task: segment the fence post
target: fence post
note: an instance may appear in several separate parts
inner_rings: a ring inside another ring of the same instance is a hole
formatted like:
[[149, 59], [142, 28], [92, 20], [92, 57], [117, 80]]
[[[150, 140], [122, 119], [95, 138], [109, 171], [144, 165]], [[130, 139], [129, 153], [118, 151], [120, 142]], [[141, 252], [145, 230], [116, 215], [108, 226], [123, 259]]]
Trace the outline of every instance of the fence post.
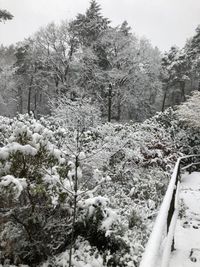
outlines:
[[[172, 199], [170, 205], [169, 212], [168, 210], [167, 223], [167, 234], [169, 231], [169, 229], [171, 222], [174, 212], [175, 208], [175, 199], [176, 189], [174, 189]], [[172, 251], [175, 249], [174, 244], [174, 238], [173, 238], [171, 250]]]
[[[167, 233], [168, 233], [171, 222], [175, 209], [175, 203], [176, 195], [178, 180], [180, 180], [180, 164], [179, 162], [178, 170], [176, 176], [175, 186], [173, 192], [172, 198], [170, 203], [170, 207], [168, 212], [167, 221]], [[175, 249], [175, 245], [174, 236], [173, 238], [171, 249], [171, 251], [174, 251]]]
[[190, 167], [189, 168], [189, 174], [191, 174], [192, 170], [192, 157], [190, 157], [189, 160]]

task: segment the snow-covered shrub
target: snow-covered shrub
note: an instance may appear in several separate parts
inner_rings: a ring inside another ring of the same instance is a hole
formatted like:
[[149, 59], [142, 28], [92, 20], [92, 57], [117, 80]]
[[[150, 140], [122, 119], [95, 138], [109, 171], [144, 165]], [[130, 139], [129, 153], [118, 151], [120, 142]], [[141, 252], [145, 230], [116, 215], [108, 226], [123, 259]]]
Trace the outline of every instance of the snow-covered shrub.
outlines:
[[[141, 124], [106, 124], [93, 130], [93, 134], [89, 135], [94, 136], [91, 147], [93, 147], [92, 151], [97, 151], [99, 152], [90, 159], [90, 164], [95, 165], [97, 161], [99, 170], [103, 173], [111, 177], [111, 181], [107, 186], [102, 185], [99, 189], [99, 194], [108, 196], [113, 206], [118, 209], [123, 230], [120, 234], [125, 243], [129, 248], [129, 257], [126, 257], [126, 252], [121, 253], [120, 256], [123, 262], [123, 266], [128, 266], [129, 261], [134, 258], [134, 262], [139, 262], [143, 248], [146, 242], [151, 229], [153, 220], [165, 193], [171, 172], [178, 156], [176, 148], [171, 135], [166, 128], [154, 118]], [[89, 149], [86, 154], [90, 155]], [[90, 147], [90, 143], [86, 145]], [[101, 146], [101, 149], [97, 149]]]
[[[151, 120], [155, 120], [165, 128], [167, 133], [170, 135], [175, 146], [180, 155], [183, 154], [187, 155], [192, 154], [198, 154], [200, 151], [200, 128], [197, 127], [198, 123], [194, 122], [193, 126], [191, 121], [192, 117], [193, 116], [187, 114], [186, 109], [187, 111], [190, 106], [191, 110], [193, 104], [195, 105], [197, 101], [195, 99], [194, 103], [192, 99], [195, 97], [195, 93], [193, 98], [189, 99], [189, 104], [188, 106], [187, 101], [184, 103], [176, 107], [177, 110], [173, 110], [170, 108], [166, 110], [162, 114], [161, 112], [154, 116]], [[193, 112], [195, 111], [190, 111], [189, 114]], [[193, 119], [196, 115], [195, 113]], [[184, 107], [186, 106], [187, 108]]]
[[142, 218], [136, 210], [132, 210], [129, 218], [129, 228], [132, 229], [130, 228], [141, 226], [141, 224], [143, 224]]
[[[186, 151], [184, 147], [194, 151], [191, 141], [193, 136], [186, 136], [187, 128], [183, 127], [174, 111], [170, 109], [142, 123], [113, 124], [109, 123], [95, 127], [91, 124], [77, 124], [75, 128], [69, 126], [58, 117], [46, 119], [42, 118], [38, 121], [26, 115], [11, 119], [2, 119], [1, 130], [0, 167], [1, 203], [5, 213], [1, 236], [4, 246], [4, 251], [10, 251], [9, 257], [18, 261], [33, 264], [37, 256], [39, 262], [49, 256], [53, 266], [67, 266], [69, 259], [69, 247], [72, 240], [72, 222], [74, 207], [74, 199], [76, 195], [76, 219], [74, 224], [73, 239], [74, 248], [72, 260], [72, 265], [79, 267], [83, 265], [90, 266], [94, 259], [99, 259], [99, 266], [133, 266], [138, 264], [152, 226], [155, 216], [166, 190], [171, 171], [176, 161], [177, 157]], [[5, 246], [9, 231], [16, 233], [9, 238], [9, 250]], [[78, 252], [87, 243], [88, 251], [84, 250], [85, 256]], [[75, 179], [77, 175], [77, 190], [75, 190]], [[182, 140], [186, 140], [184, 146]], [[27, 232], [26, 227], [31, 232]]]
[[96, 246], [100, 251], [104, 251], [108, 250], [112, 253], [120, 250], [122, 246], [126, 246], [124, 242], [120, 238], [115, 235], [116, 231], [119, 231], [119, 218], [117, 214], [114, 210], [109, 207], [109, 200], [106, 198], [98, 196], [93, 198], [87, 199], [82, 205], [82, 215], [78, 221], [76, 227], [76, 231], [87, 240], [89, 241], [91, 245]]
[[200, 109], [200, 92], [198, 91], [194, 91], [192, 95], [192, 96], [189, 97], [186, 102], [182, 103], [179, 107], [178, 105], [176, 113], [178, 116], [179, 120], [183, 125], [188, 126], [191, 128], [198, 129], [199, 131], [200, 125], [199, 121]]
[[0, 147], [4, 145], [5, 143], [6, 142], [11, 130], [11, 127], [12, 119], [10, 119], [6, 117], [0, 116], [0, 123], [1, 121], [0, 126]]
[[[68, 177], [61, 174], [67, 172], [67, 166], [65, 157], [59, 149], [53, 144], [54, 138], [52, 132], [43, 126], [37, 121], [31, 117], [24, 115], [9, 121], [10, 127], [8, 136], [3, 141], [4, 146], [0, 147], [0, 190], [1, 194], [0, 198], [1, 208], [4, 212], [4, 218], [5, 222], [1, 234], [1, 245], [5, 257], [11, 258], [15, 257], [21, 262], [30, 263], [39, 262], [57, 250], [66, 242], [66, 238], [70, 235], [70, 226], [65, 223], [71, 218], [70, 211], [69, 197], [66, 193], [67, 191], [61, 185], [68, 185]], [[8, 236], [8, 231], [11, 232], [16, 228], [14, 240], [12, 235]], [[10, 255], [6, 248], [10, 244]], [[56, 209], [57, 205], [62, 205], [62, 208]]]
[[52, 115], [53, 120], [55, 120], [62, 126], [64, 126], [71, 130], [75, 130], [79, 129], [83, 130], [87, 130], [88, 128], [97, 126], [100, 122], [101, 121], [100, 116], [100, 111], [97, 106], [96, 107], [93, 103], [92, 104], [90, 99], [77, 99], [73, 101], [64, 95], [60, 97], [55, 99], [50, 99], [50, 104]]
[[[89, 242], [81, 237], [78, 237], [74, 245], [74, 252], [72, 262], [73, 266], [76, 267], [105, 267], [106, 265], [105, 260], [102, 255], [100, 255], [96, 247], [95, 246], [91, 246]], [[69, 266], [68, 261], [69, 263], [69, 254], [68, 250], [67, 250], [62, 253], [58, 254], [56, 257], [52, 257], [47, 261], [40, 266], [43, 267], [51, 267], [49, 266], [58, 267], [67, 267]]]
[[[110, 181], [108, 184], [99, 186], [95, 194], [99, 194], [103, 196], [108, 196], [113, 208], [117, 209], [120, 217], [120, 222], [112, 234], [116, 240], [121, 238], [129, 248], [129, 257], [126, 256], [126, 250], [120, 256], [125, 267], [131, 261], [130, 256], [137, 264], [139, 261], [152, 226], [152, 223], [166, 190], [170, 175], [178, 156], [182, 155], [183, 153], [180, 135], [185, 133], [185, 130], [180, 128], [179, 122], [173, 110], [168, 108], [164, 113], [160, 113], [141, 124], [137, 123], [117, 124], [107, 123], [103, 125], [91, 128], [85, 129], [80, 138], [81, 148], [84, 153], [84, 158], [80, 161], [82, 170], [83, 178], [92, 188], [95, 184], [95, 181], [100, 181], [101, 177], [110, 177]], [[58, 140], [66, 150], [66, 154], [70, 154], [70, 150], [75, 151], [75, 147], [71, 145], [75, 139], [75, 135], [70, 132], [66, 129], [62, 129], [58, 126], [55, 132]], [[100, 224], [96, 218], [101, 218], [101, 213], [97, 207], [94, 218], [91, 217], [92, 222], [88, 223], [86, 218], [85, 226], [82, 227], [88, 235], [81, 235], [88, 240], [94, 233], [96, 234]], [[89, 230], [89, 225], [95, 226], [95, 231]], [[135, 214], [139, 214], [138, 220], [134, 221]], [[66, 143], [66, 137], [72, 140]], [[68, 145], [71, 142], [69, 150]], [[108, 253], [109, 250], [103, 253]]]
[[192, 154], [196, 154], [200, 153], [200, 134], [199, 119], [199, 114], [200, 96], [199, 92], [195, 91], [185, 102], [178, 106], [176, 106], [174, 110], [170, 108], [166, 110], [162, 113], [160, 112], [150, 120], [155, 120], [164, 127], [166, 131], [171, 137], [174, 144], [179, 152], [187, 155]]
[[[82, 170], [84, 163], [80, 161], [85, 159], [85, 155], [83, 151], [79, 151], [77, 158], [80, 165], [76, 168], [74, 160], [74, 155], [72, 151], [68, 150], [66, 154], [67, 142], [71, 136], [65, 136], [69, 132], [65, 132], [57, 126], [53, 127], [52, 123], [44, 122], [44, 118], [38, 121], [33, 118], [26, 115], [21, 115], [5, 123], [10, 126], [9, 131], [3, 141], [4, 146], [0, 147], [0, 175], [1, 207], [5, 213], [3, 217], [4, 223], [1, 232], [1, 245], [3, 253], [3, 257], [9, 259], [14, 262], [27, 263], [33, 266], [44, 260], [49, 256], [63, 251], [72, 243], [72, 216], [74, 203], [73, 198], [77, 195], [77, 211], [76, 215], [77, 219], [74, 226], [75, 234], [74, 238], [82, 236], [92, 244], [95, 239], [95, 233], [99, 234], [102, 243], [107, 244], [108, 239], [111, 239], [107, 234], [112, 228], [114, 224], [114, 213], [109, 206], [109, 201], [103, 198], [98, 197], [94, 198], [93, 194], [97, 185], [110, 180], [95, 169], [86, 179], [93, 180], [93, 191], [88, 189], [86, 181], [82, 179]], [[65, 142], [61, 151], [56, 145], [61, 141], [57, 137], [59, 131], [64, 133]], [[79, 190], [74, 192], [75, 177], [77, 172]], [[15, 235], [8, 236], [8, 232], [15, 231]], [[114, 237], [112, 237], [112, 243], [116, 242]], [[96, 207], [91, 214], [92, 208]]]
[[198, 91], [194, 91], [192, 95], [185, 102], [180, 105], [175, 107], [174, 110], [172, 108], [168, 108], [165, 112], [161, 112], [154, 116], [151, 120], [155, 120], [164, 127], [166, 131], [171, 137], [173, 142], [176, 147], [177, 151], [179, 151], [180, 155], [183, 154], [187, 155], [192, 154], [200, 154], [200, 138], [199, 115], [200, 95]]
[[[78, 222], [81, 226], [76, 229], [85, 239], [89, 240], [91, 244], [96, 246], [101, 250], [102, 245], [101, 238], [106, 249], [104, 255], [110, 254], [109, 239], [111, 236], [114, 243], [119, 241], [118, 247], [125, 247], [120, 252], [120, 261], [112, 250], [112, 258], [116, 265], [127, 266], [131, 262], [134, 257], [134, 262], [139, 262], [145, 244], [152, 226], [152, 221], [165, 193], [169, 177], [178, 155], [171, 133], [174, 129], [168, 128], [172, 126], [160, 122], [169, 120], [169, 114], [157, 117], [140, 124], [113, 124], [109, 123], [93, 128], [89, 128], [83, 132], [80, 139], [81, 149], [84, 153], [84, 158], [80, 161], [82, 166], [83, 181], [89, 181], [91, 188], [95, 185], [95, 181], [100, 181], [102, 177], [110, 177], [110, 182], [102, 185], [97, 188], [96, 194], [109, 197], [112, 207], [118, 210], [120, 218], [119, 224], [112, 229], [112, 233], [106, 240], [105, 235], [100, 226], [104, 218], [101, 208], [91, 206], [94, 210], [93, 216], [88, 217], [84, 210], [83, 220]], [[60, 141], [67, 137], [75, 140], [74, 135], [70, 133], [66, 130], [62, 129], [58, 139], [69, 155], [70, 151], [76, 151], [71, 140], [70, 148], [67, 146], [70, 142]], [[139, 218], [142, 223], [133, 223], [134, 227], [130, 229], [131, 214], [138, 214], [138, 210], [142, 211]], [[56, 133], [60, 131], [58, 126]], [[112, 265], [111, 260], [108, 266]], [[93, 243], [98, 241], [99, 244]], [[129, 256], [126, 256], [127, 252]]]

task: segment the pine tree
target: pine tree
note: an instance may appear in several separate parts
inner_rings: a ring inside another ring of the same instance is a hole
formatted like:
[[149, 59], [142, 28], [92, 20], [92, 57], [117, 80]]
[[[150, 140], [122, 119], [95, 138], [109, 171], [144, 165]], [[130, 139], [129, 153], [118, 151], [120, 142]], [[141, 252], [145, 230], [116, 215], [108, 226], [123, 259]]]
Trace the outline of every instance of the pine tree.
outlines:
[[6, 10], [0, 9], [0, 22], [8, 20], [11, 20], [13, 17], [13, 15], [9, 12]]
[[195, 86], [195, 81], [197, 81], [198, 90], [200, 91], [200, 81], [199, 77], [200, 69], [200, 25], [199, 25], [196, 30], [196, 34], [186, 43], [185, 50], [190, 67], [190, 75], [193, 82], [192, 84], [194, 88]]
[[99, 4], [94, 0], [90, 1], [90, 6], [87, 10], [85, 14], [78, 14], [75, 20], [73, 20], [70, 24], [70, 28], [72, 32], [74, 32], [78, 39], [80, 44], [86, 46], [91, 46], [98, 38], [101, 33], [108, 28], [110, 21], [106, 18], [104, 18], [101, 14], [101, 8]]
[[179, 104], [180, 101], [184, 101], [186, 100], [185, 91], [186, 83], [189, 79], [190, 80], [188, 76], [189, 66], [186, 54], [184, 50], [185, 49], [180, 49], [175, 46], [172, 46], [168, 53], [165, 53], [164, 57], [162, 59], [162, 73], [161, 73], [163, 84], [164, 90], [164, 94], [162, 106], [162, 112], [164, 109], [167, 96], [169, 93], [169, 89], [171, 88], [173, 89], [172, 94], [174, 93], [174, 90], [177, 85], [178, 91], [178, 103], [175, 102], [175, 104]]
[[195, 59], [198, 54], [199, 56], [200, 52], [200, 24], [196, 29], [196, 33], [186, 45], [186, 50], [188, 55], [191, 59]]

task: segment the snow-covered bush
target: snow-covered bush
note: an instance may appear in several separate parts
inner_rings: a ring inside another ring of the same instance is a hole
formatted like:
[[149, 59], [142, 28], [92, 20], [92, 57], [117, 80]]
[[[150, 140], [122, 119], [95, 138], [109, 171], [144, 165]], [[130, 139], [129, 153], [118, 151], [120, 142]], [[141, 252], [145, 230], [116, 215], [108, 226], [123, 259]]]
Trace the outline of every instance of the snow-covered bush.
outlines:
[[90, 242], [90, 244], [98, 248], [99, 251], [113, 253], [119, 251], [124, 248], [128, 248], [127, 246], [120, 236], [117, 236], [117, 232], [121, 230], [119, 221], [119, 217], [115, 211], [108, 206], [110, 206], [108, 198], [98, 196], [98, 197], [91, 198], [87, 200], [82, 203], [82, 215], [79, 219], [76, 226], [76, 230], [78, 230], [79, 234], [83, 237]]
[[0, 116], [0, 123], [1, 121], [0, 128], [0, 146], [2, 147], [5, 143], [6, 142], [11, 130], [11, 127], [12, 119], [8, 119], [7, 117]]
[[[169, 109], [163, 113], [159, 113], [143, 123], [115, 124], [107, 123], [100, 126], [90, 124], [77, 124], [75, 128], [67, 126], [66, 121], [58, 117], [46, 119], [42, 118], [38, 121], [26, 115], [13, 119], [1, 118], [0, 136], [1, 140], [0, 157], [0, 186], [1, 194], [0, 201], [4, 216], [0, 217], [2, 223], [0, 228], [3, 256], [9, 258], [13, 262], [21, 262], [28, 263], [32, 266], [48, 258], [44, 266], [68, 266], [73, 228], [73, 253], [71, 262], [73, 267], [92, 266], [135, 266], [139, 263], [155, 217], [158, 209], [166, 190], [171, 171], [178, 156], [198, 151], [200, 138], [197, 128], [191, 131], [190, 125], [181, 120], [182, 112]], [[75, 224], [72, 229], [72, 224], [75, 195], [77, 203]], [[75, 190], [75, 179], [77, 175], [77, 190]]]
[[86, 130], [90, 127], [94, 127], [98, 125], [101, 121], [100, 116], [100, 111], [98, 107], [92, 103], [90, 99], [77, 99], [73, 101], [64, 95], [60, 97], [55, 99], [51, 99], [50, 102], [51, 111], [53, 120], [56, 120], [61, 126], [65, 126], [67, 128], [71, 130], [78, 130], [76, 129], [82, 130], [80, 131]]
[[[112, 260], [106, 266], [112, 266], [115, 257], [115, 265], [124, 266], [128, 266], [133, 259], [132, 265], [139, 262], [146, 241], [151, 230], [153, 219], [165, 193], [170, 175], [177, 158], [182, 153], [178, 153], [175, 141], [178, 130], [177, 121], [174, 117], [174, 110], [168, 110], [164, 113], [161, 113], [141, 124], [130, 123], [124, 124], [112, 124], [108, 123], [100, 126], [85, 129], [79, 140], [84, 156], [81, 161], [83, 178], [90, 177], [88, 181], [92, 188], [96, 181], [100, 181], [101, 177], [110, 177], [110, 182], [106, 184], [101, 184], [97, 189], [96, 194], [109, 197], [112, 207], [118, 210], [120, 220], [117, 226], [112, 225], [111, 230], [115, 241], [120, 240], [121, 246], [127, 249], [121, 249], [120, 258], [114, 256], [115, 252], [112, 251]], [[84, 219], [80, 223], [82, 231], [78, 230], [85, 239], [90, 240], [91, 244], [96, 246], [101, 250], [100, 246], [93, 242], [99, 240], [98, 235], [101, 223], [97, 220], [101, 217], [103, 221], [102, 211], [99, 207], [93, 208], [96, 212], [88, 219], [87, 213], [84, 209]], [[75, 147], [72, 146], [68, 147], [69, 142], [65, 144], [67, 136], [74, 140], [74, 136], [66, 130], [58, 128], [55, 133], [66, 152], [70, 155], [70, 150], [75, 151]], [[103, 244], [108, 250], [104, 250], [104, 255], [108, 255], [109, 251], [109, 239], [104, 239], [107, 245]]]
[[[1, 196], [0, 198], [1, 208], [4, 212], [4, 216], [5, 224], [1, 233], [1, 246], [4, 252], [4, 257], [15, 258], [15, 261], [30, 263], [35, 261], [39, 262], [52, 253], [64, 242], [67, 235], [69, 235], [69, 225], [66, 225], [67, 220], [70, 220], [70, 212], [69, 197], [66, 190], [62, 189], [62, 184], [67, 184], [68, 176], [62, 176], [62, 173], [67, 173], [66, 160], [61, 151], [53, 144], [54, 138], [52, 132], [34, 119], [25, 115], [11, 120], [6, 125], [10, 125], [8, 136], [3, 141], [4, 146], [0, 147], [0, 188]], [[63, 203], [63, 208], [58, 210], [54, 209], [57, 205]], [[8, 236], [8, 232], [13, 231], [14, 228], [17, 234]], [[62, 232], [66, 232], [66, 237], [61, 236]], [[8, 253], [8, 243], [10, 247], [10, 251]], [[4, 126], [4, 119], [1, 125]]]
[[[125, 249], [121, 249], [120, 259], [115, 258], [113, 251], [112, 258], [115, 262], [116, 266], [127, 266], [133, 260], [138, 263], [145, 244], [152, 226], [152, 218], [156, 216], [156, 211], [165, 193], [169, 177], [178, 155], [173, 138], [173, 123], [169, 121], [173, 114], [168, 114], [160, 114], [156, 117], [141, 124], [130, 123], [124, 124], [113, 124], [109, 123], [99, 126], [86, 129], [79, 140], [81, 148], [84, 152], [84, 158], [81, 160], [83, 179], [87, 177], [94, 177], [87, 180], [92, 188], [95, 184], [95, 181], [100, 181], [101, 177], [110, 177], [110, 182], [99, 186], [96, 193], [103, 196], [108, 196], [113, 207], [118, 210], [120, 221], [113, 231], [111, 236], [114, 237], [115, 241], [120, 240], [121, 244]], [[85, 216], [85, 220], [81, 221], [81, 228], [84, 232], [79, 231], [84, 238], [90, 241], [91, 244], [96, 246], [101, 249], [94, 241], [101, 243], [98, 238], [100, 236], [98, 217], [103, 219], [101, 209], [97, 207], [93, 216], [89, 218]], [[70, 154], [70, 150], [75, 151], [75, 147], [72, 146], [68, 147], [69, 142], [65, 145], [66, 140], [65, 138], [71, 134], [64, 129], [57, 140], [66, 148], [66, 152]], [[104, 239], [104, 245], [108, 250], [103, 253], [107, 256], [109, 249], [109, 239]], [[137, 218], [141, 223], [134, 222], [135, 216], [132, 214], [139, 214]], [[71, 135], [70, 139], [75, 140], [74, 135]], [[56, 133], [60, 131], [58, 126]], [[124, 256], [128, 253], [129, 256]], [[137, 212], [142, 210], [143, 212]]]
[[198, 91], [194, 91], [192, 95], [192, 96], [189, 97], [186, 102], [182, 103], [179, 107], [178, 105], [176, 113], [178, 116], [179, 120], [183, 125], [188, 126], [191, 128], [198, 129], [199, 131], [200, 125], [199, 121], [200, 109], [200, 92]]
[[[3, 225], [0, 231], [1, 240], [2, 256], [16, 263], [27, 263], [33, 266], [50, 256], [62, 251], [69, 247], [72, 241], [79, 236], [84, 236], [85, 239], [91, 242], [98, 239], [94, 238], [95, 233], [99, 233], [100, 237], [102, 243], [106, 244], [108, 239], [107, 233], [112, 229], [114, 222], [113, 218], [114, 212], [109, 207], [109, 201], [102, 197], [94, 198], [93, 193], [97, 189], [87, 190], [87, 182], [82, 179], [82, 172], [83, 162], [76, 166], [73, 160], [75, 155], [71, 152], [70, 156], [64, 151], [67, 147], [67, 140], [62, 150], [55, 145], [58, 143], [57, 135], [60, 129], [52, 127], [52, 123], [44, 123], [42, 118], [39, 122], [33, 118], [26, 115], [21, 115], [11, 120], [9, 119], [2, 119], [2, 126], [5, 122], [5, 129], [9, 124], [9, 130], [6, 137], [2, 137], [3, 145], [0, 149], [0, 189], [1, 193], [0, 200], [1, 206], [4, 216], [0, 217], [3, 221]], [[98, 184], [110, 180], [104, 177], [96, 170], [93, 175], [94, 179], [93, 185], [98, 187]], [[77, 198], [77, 211], [75, 215], [77, 220], [73, 226], [72, 221], [75, 195]], [[85, 159], [85, 152], [78, 152], [78, 162]], [[74, 191], [76, 182], [75, 177], [77, 173], [79, 190]], [[116, 242], [113, 236], [113, 243]], [[69, 141], [69, 137], [64, 136]], [[89, 176], [85, 179], [93, 178]], [[92, 208], [96, 207], [92, 213]], [[10, 235], [11, 231], [15, 233]]]
[[[13, 119], [1, 118], [0, 136], [1, 140], [0, 157], [0, 188], [1, 192], [0, 201], [3, 212], [0, 218], [2, 225], [0, 229], [0, 237], [3, 257], [8, 258], [13, 262], [27, 263], [32, 266], [48, 258], [44, 265], [50, 263], [54, 266], [69, 266], [70, 246], [73, 245], [73, 253], [71, 259], [72, 266], [79, 267], [84, 265], [90, 266], [92, 261], [96, 266], [133, 266], [138, 264], [158, 209], [166, 190], [171, 171], [178, 156], [189, 151], [194, 151], [197, 146], [192, 142], [196, 129], [191, 136], [187, 128], [172, 109], [168, 109], [164, 113], [160, 113], [143, 123], [115, 124], [108, 123], [98, 126], [81, 123], [74, 128], [66, 124], [61, 117], [42, 118], [38, 121], [27, 115], [19, 116]], [[75, 202], [77, 207], [74, 213]]]
[[199, 118], [200, 110], [199, 112], [200, 100], [200, 94], [198, 91], [194, 91], [192, 95], [188, 98], [186, 102], [185, 102], [176, 108], [178, 109], [175, 111], [176, 118], [179, 124], [178, 123], [180, 131], [177, 133], [177, 144], [180, 150], [185, 154], [199, 154], [200, 152], [200, 129]]
[[192, 95], [185, 102], [180, 105], [175, 107], [174, 110], [170, 108], [166, 110], [163, 113], [161, 112], [154, 116], [151, 120], [155, 120], [164, 127], [166, 131], [171, 137], [173, 142], [176, 147], [177, 151], [181, 154], [187, 155], [192, 154], [200, 154], [200, 129], [198, 119], [199, 115], [200, 95], [198, 91], [194, 91]]

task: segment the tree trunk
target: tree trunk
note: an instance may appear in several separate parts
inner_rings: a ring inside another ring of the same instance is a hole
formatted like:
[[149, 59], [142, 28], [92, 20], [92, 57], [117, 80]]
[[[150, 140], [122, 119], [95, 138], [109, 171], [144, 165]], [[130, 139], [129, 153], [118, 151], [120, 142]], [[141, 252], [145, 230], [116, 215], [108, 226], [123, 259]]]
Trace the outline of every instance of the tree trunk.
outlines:
[[37, 90], [35, 91], [34, 102], [34, 116], [37, 120]]
[[117, 110], [117, 121], [119, 122], [121, 119], [121, 102], [120, 95], [118, 92], [118, 97]]
[[33, 75], [31, 78], [30, 84], [28, 90], [28, 105], [27, 106], [29, 116], [31, 113], [31, 95], [33, 80]]
[[37, 92], [35, 92], [34, 101], [34, 108], [36, 111], [37, 107]]
[[185, 85], [186, 85], [185, 81], [180, 81], [180, 85], [182, 96], [183, 101], [186, 101], [185, 92]]
[[18, 109], [19, 113], [21, 113], [22, 115], [23, 111], [23, 99], [22, 90], [21, 86], [18, 86], [18, 98], [19, 96]]
[[59, 80], [57, 76], [54, 77], [55, 85], [56, 89], [55, 90], [56, 95], [59, 95], [59, 89], [58, 88], [59, 84]]
[[72, 263], [73, 244], [74, 243], [75, 229], [76, 218], [77, 208], [77, 199], [78, 183], [78, 171], [77, 173], [79, 163], [78, 162], [78, 156], [76, 156], [75, 163], [75, 170], [74, 191], [74, 195], [73, 206], [74, 204], [73, 213], [72, 229], [71, 238], [70, 248], [69, 259], [69, 267], [71, 267]]
[[165, 107], [166, 98], [168, 89], [168, 85], [166, 85], [166, 86], [163, 99], [162, 106], [162, 113], [164, 111]]
[[111, 113], [112, 99], [112, 85], [110, 82], [109, 86], [108, 95], [108, 122], [111, 122]]

